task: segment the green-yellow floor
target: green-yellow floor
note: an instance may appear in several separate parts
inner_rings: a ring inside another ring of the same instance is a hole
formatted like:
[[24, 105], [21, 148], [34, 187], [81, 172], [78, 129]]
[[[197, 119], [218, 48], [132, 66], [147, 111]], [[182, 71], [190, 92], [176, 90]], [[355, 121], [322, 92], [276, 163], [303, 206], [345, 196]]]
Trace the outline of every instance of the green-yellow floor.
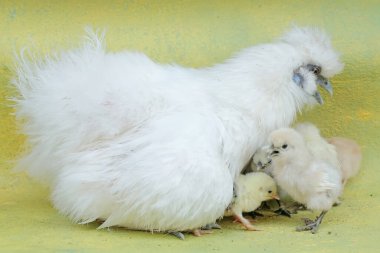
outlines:
[[[34, 1], [30, 0], [18, 1], [0, 0], [0, 213], [0, 252], [215, 252], [379, 252], [380, 228], [380, 133], [380, 1], [250, 1], [246, 0], [222, 1], [140, 1]], [[75, 225], [51, 207], [48, 190], [21, 173], [11, 173], [12, 161], [22, 150], [23, 137], [17, 134], [14, 119], [7, 99], [13, 92], [8, 85], [12, 75], [12, 54], [25, 46], [36, 52], [44, 53], [79, 45], [85, 24], [107, 29], [107, 43], [111, 51], [126, 49], [140, 50], [160, 62], [174, 62], [188, 66], [206, 66], [218, 62], [230, 56], [232, 52], [256, 43], [269, 41], [279, 35], [294, 22], [301, 25], [316, 25], [324, 28], [332, 35], [335, 46], [341, 53], [346, 66], [344, 72], [332, 80], [335, 92], [334, 97], [330, 100], [324, 92], [325, 105], [304, 113], [300, 119], [311, 121], [321, 128], [323, 134], [327, 136], [345, 136], [355, 139], [362, 145], [364, 155], [360, 174], [349, 182], [345, 191], [342, 204], [328, 213], [318, 234], [298, 233], [293, 229], [301, 222], [301, 216], [314, 217], [311, 213], [305, 212], [290, 219], [283, 217], [259, 218], [256, 225], [264, 230], [260, 232], [247, 232], [229, 220], [220, 222], [224, 229], [200, 238], [188, 235], [184, 242], [167, 235], [142, 232], [134, 232], [122, 229], [96, 230], [96, 224], [84, 225]]]

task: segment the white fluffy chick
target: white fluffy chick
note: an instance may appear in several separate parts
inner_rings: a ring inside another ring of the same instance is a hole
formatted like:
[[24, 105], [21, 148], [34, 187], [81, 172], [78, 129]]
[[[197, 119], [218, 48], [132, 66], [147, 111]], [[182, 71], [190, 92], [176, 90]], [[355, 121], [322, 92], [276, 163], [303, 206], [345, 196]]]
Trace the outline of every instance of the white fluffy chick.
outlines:
[[233, 200], [231, 204], [225, 213], [225, 216], [232, 216], [242, 223], [244, 227], [252, 231], [258, 230], [247, 219], [243, 217], [243, 212], [250, 212], [255, 210], [260, 206], [263, 201], [274, 199], [279, 199], [277, 192], [277, 187], [275, 182], [272, 177], [262, 172], [254, 172], [244, 175], [239, 175], [235, 183], [235, 195]]
[[322, 160], [330, 164], [336, 168], [340, 170], [340, 164], [336, 150], [336, 147], [328, 142], [325, 138], [321, 136], [319, 129], [311, 123], [300, 123], [295, 126], [295, 130], [300, 133], [303, 137], [305, 141], [306, 145], [308, 149], [315, 158]]
[[309, 209], [322, 212], [314, 221], [305, 218], [305, 226], [297, 228], [297, 231], [311, 230], [312, 233], [316, 233], [321, 222], [324, 216], [338, 200], [338, 198], [341, 194], [342, 190], [341, 175], [339, 169], [326, 162], [315, 157], [310, 152], [304, 139], [300, 133], [293, 129], [289, 128], [281, 128], [271, 133], [269, 139], [273, 150], [271, 154], [273, 170], [273, 174], [277, 183], [281, 187], [296, 201], [305, 205]]
[[338, 159], [340, 163], [340, 169], [341, 167], [343, 185], [345, 185], [349, 179], [357, 174], [359, 170], [362, 157], [361, 150], [360, 146], [353, 140], [345, 138], [339, 137], [333, 137], [326, 140], [331, 144], [334, 145], [337, 153]]
[[16, 116], [23, 124], [23, 132], [28, 138], [30, 151], [21, 161], [18, 168], [25, 168], [32, 177], [50, 184], [53, 204], [61, 213], [68, 216], [75, 222], [87, 223], [99, 219], [105, 222], [99, 227], [121, 226], [133, 229], [156, 231], [181, 231], [196, 229], [212, 222], [222, 216], [233, 196], [233, 183], [256, 149], [263, 145], [270, 132], [280, 127], [289, 126], [303, 107], [323, 102], [317, 90], [318, 84], [330, 90], [327, 79], [341, 72], [343, 66], [327, 35], [319, 29], [295, 27], [273, 43], [257, 45], [243, 50], [224, 62], [210, 67], [194, 69], [175, 65], [159, 64], [140, 52], [107, 52], [102, 38], [91, 34], [82, 48], [64, 52], [39, 60], [29, 60], [24, 56], [19, 57], [16, 77], [13, 82], [21, 94], [16, 100]]

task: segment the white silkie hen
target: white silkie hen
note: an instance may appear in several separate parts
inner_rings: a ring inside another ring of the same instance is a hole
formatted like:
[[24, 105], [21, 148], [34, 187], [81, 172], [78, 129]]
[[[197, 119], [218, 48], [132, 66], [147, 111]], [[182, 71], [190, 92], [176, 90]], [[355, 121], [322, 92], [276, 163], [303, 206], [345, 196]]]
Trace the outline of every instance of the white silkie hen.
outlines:
[[331, 164], [312, 155], [302, 135], [294, 129], [288, 128], [281, 128], [271, 133], [269, 139], [273, 150], [271, 154], [272, 159], [273, 173], [275, 179], [279, 186], [283, 188], [294, 200], [305, 205], [309, 209], [322, 212], [314, 221], [305, 218], [305, 226], [296, 228], [298, 231], [311, 230], [312, 233], [316, 233], [321, 222], [324, 216], [338, 200], [342, 192], [341, 174], [339, 169], [331, 165]]
[[[306, 105], [312, 105], [323, 102], [317, 90], [317, 85], [340, 72], [343, 67], [326, 34], [318, 29], [296, 27], [274, 42], [251, 47], [243, 50], [224, 62], [211, 67], [195, 69], [172, 65], [158, 64], [141, 53], [127, 51], [116, 53], [107, 52], [101, 38], [92, 34], [83, 47], [41, 60], [28, 60], [20, 56], [17, 74], [13, 82], [20, 92], [20, 96], [16, 101], [16, 115], [23, 123], [23, 131], [27, 136], [31, 150], [21, 161], [18, 167], [27, 169], [30, 175], [49, 184], [52, 190], [52, 200], [55, 207], [63, 214], [68, 216], [75, 222], [87, 223], [99, 219], [105, 222], [99, 227], [122, 226], [132, 229], [156, 231], [178, 231], [196, 229], [214, 221], [223, 215], [233, 196], [233, 182], [258, 147], [262, 146], [271, 131], [291, 124], [299, 111]], [[313, 71], [310, 66], [318, 66], [320, 71]]]
[[235, 217], [238, 221], [242, 223], [247, 230], [254, 231], [258, 230], [247, 219], [243, 217], [243, 212], [250, 212], [256, 210], [260, 206], [263, 201], [274, 199], [279, 200], [277, 193], [277, 187], [274, 179], [265, 173], [261, 172], [254, 172], [243, 175], [239, 175], [235, 183], [235, 195], [233, 200], [231, 204], [225, 213], [225, 216], [231, 216]]

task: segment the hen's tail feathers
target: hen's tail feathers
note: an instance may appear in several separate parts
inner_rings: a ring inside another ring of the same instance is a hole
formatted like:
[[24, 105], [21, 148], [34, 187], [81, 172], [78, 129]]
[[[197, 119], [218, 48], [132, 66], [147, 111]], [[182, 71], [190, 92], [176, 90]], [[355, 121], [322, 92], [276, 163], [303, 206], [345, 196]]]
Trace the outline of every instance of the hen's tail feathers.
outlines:
[[[15, 53], [15, 64], [14, 68], [15, 76], [11, 81], [11, 84], [16, 90], [17, 95], [10, 99], [13, 103], [16, 118], [21, 124], [20, 128], [22, 133], [28, 136], [28, 143], [34, 149], [22, 159], [14, 170], [19, 170], [28, 168], [29, 173], [39, 179], [50, 172], [47, 171], [51, 164], [42, 164], [53, 159], [54, 149], [66, 148], [60, 132], [65, 131], [74, 134], [73, 128], [80, 131], [80, 124], [75, 120], [74, 115], [67, 107], [67, 103], [64, 100], [66, 96], [63, 91], [68, 92], [74, 92], [78, 82], [77, 80], [72, 80], [69, 88], [63, 80], [69, 79], [77, 79], [68, 73], [75, 73], [75, 70], [82, 71], [86, 71], [85, 68], [93, 63], [95, 59], [100, 59], [105, 52], [105, 45], [104, 40], [105, 34], [105, 30], [96, 30], [86, 27], [86, 35], [83, 43], [79, 48], [72, 50], [59, 53], [53, 53], [44, 57], [38, 54], [32, 52], [26, 48], [21, 49], [19, 53]], [[82, 98], [79, 92], [77, 98]], [[64, 77], [62, 73], [66, 73]]]
[[[88, 26], [84, 28], [86, 33], [85, 35], [83, 44], [80, 48], [69, 53], [62, 54], [53, 53], [50, 55], [44, 57], [32, 52], [26, 47], [22, 48], [19, 53], [17, 52], [14, 53], [15, 63], [15, 70], [16, 76], [11, 82], [17, 89], [22, 98], [26, 99], [29, 98], [33, 90], [38, 89], [40, 84], [43, 82], [43, 77], [40, 75], [42, 71], [46, 69], [46, 66], [52, 66], [59, 58], [69, 58], [74, 56], [79, 51], [92, 52], [101, 51], [101, 52], [105, 51], [106, 46], [105, 41], [105, 36], [106, 32], [105, 29], [94, 29]], [[18, 98], [12, 100], [17, 100]]]

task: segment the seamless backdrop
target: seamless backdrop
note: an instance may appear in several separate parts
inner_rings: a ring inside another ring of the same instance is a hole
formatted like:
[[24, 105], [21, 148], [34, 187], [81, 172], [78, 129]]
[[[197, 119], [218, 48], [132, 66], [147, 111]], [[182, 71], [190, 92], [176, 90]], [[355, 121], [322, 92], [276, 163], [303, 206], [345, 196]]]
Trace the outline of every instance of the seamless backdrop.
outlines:
[[[300, 1], [250, 1], [246, 0], [194, 1], [166, 0], [158, 1], [132, 0], [86, 1], [0, 0], [0, 7], [0, 252], [210, 252], [362, 252], [377, 252], [380, 235], [380, 221], [378, 213], [380, 206], [380, 47], [380, 1]], [[264, 230], [257, 232], [247, 232], [230, 220], [222, 221], [223, 230], [198, 238], [188, 235], [184, 242], [169, 235], [130, 231], [123, 229], [96, 230], [97, 224], [75, 225], [55, 211], [50, 203], [48, 190], [22, 173], [11, 172], [13, 160], [22, 153], [24, 137], [18, 133], [8, 98], [15, 94], [9, 84], [12, 77], [14, 53], [24, 48], [41, 55], [81, 45], [85, 25], [107, 30], [106, 42], [111, 52], [126, 49], [142, 51], [157, 61], [164, 63], [176, 63], [192, 67], [208, 66], [220, 62], [236, 51], [253, 44], [267, 42], [282, 34], [293, 23], [300, 25], [315, 25], [326, 29], [332, 36], [335, 47], [341, 52], [345, 67], [344, 72], [333, 79], [334, 95], [331, 99], [324, 93], [325, 105], [304, 112], [297, 121], [310, 121], [317, 125], [325, 136], [342, 136], [355, 139], [362, 145], [364, 155], [360, 174], [347, 184], [342, 204], [329, 212], [318, 234], [294, 232], [304, 216], [312, 218], [316, 215], [305, 211], [291, 219], [284, 217], [259, 218], [256, 225]]]

